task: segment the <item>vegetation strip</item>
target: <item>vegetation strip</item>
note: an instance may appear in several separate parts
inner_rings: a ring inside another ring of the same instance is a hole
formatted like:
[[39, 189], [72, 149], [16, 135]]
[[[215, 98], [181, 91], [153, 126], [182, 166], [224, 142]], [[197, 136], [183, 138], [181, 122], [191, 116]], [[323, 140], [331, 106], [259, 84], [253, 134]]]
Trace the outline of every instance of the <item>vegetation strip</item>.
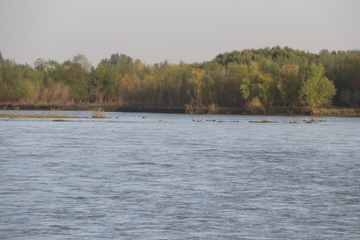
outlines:
[[[272, 48], [248, 49], [223, 53], [218, 55], [211, 61], [189, 64], [182, 62], [175, 64], [165, 61], [157, 64], [149, 65], [138, 59], [135, 60], [124, 54], [112, 54], [109, 59], [103, 59], [96, 67], [92, 66], [84, 55], [78, 54], [72, 59], [62, 63], [52, 60], [37, 59], [34, 66], [19, 64], [12, 60], [4, 59], [0, 52], [0, 103], [43, 105], [72, 106], [115, 104], [124, 111], [177, 112], [219, 114], [223, 108], [241, 109], [242, 113], [251, 114], [272, 114], [274, 107], [308, 108], [313, 115], [359, 115], [359, 111], [355, 110], [344, 113], [338, 110], [324, 110], [319, 108], [333, 105], [337, 107], [356, 107], [360, 105], [360, 50], [334, 51], [323, 50], [316, 54], [284, 47], [277, 46]], [[290, 110], [284, 115], [292, 115], [294, 111]]]
[[51, 115], [43, 114], [20, 114], [4, 113], [0, 113], [0, 118], [81, 118], [81, 117], [65, 115], [57, 115], [49, 114]]
[[[24, 114], [13, 114], [12, 112], [8, 112], [8, 114], [5, 110], [3, 113], [0, 113], [0, 118], [90, 118], [90, 117], [83, 117], [67, 115], [62, 112], [64, 111], [58, 110], [52, 110], [51, 114], [37, 114], [39, 113], [29, 114], [29, 113], [25, 111]], [[91, 117], [92, 118], [110, 118], [101, 108], [97, 108], [91, 111], [90, 110]], [[57, 121], [61, 121], [62, 120], [58, 119]]]

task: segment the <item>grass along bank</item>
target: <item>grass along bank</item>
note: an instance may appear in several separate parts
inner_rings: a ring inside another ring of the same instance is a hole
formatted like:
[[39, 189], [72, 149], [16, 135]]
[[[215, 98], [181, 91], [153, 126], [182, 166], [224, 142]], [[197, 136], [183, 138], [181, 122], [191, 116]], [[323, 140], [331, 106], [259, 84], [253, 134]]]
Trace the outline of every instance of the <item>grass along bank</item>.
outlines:
[[32, 113], [27, 112], [29, 111], [24, 111], [24, 113], [22, 114], [16, 114], [11, 111], [7, 112], [5, 109], [5, 111], [0, 113], [0, 118], [81, 118], [77, 116], [73, 116], [65, 114], [64, 113], [64, 112], [60, 110], [53, 110], [47, 114], [41, 113], [36, 113], [38, 112]]
[[100, 108], [96, 108], [96, 109], [90, 111], [91, 115], [91, 117], [82, 117], [65, 114], [64, 115], [64, 111], [60, 110], [55, 110], [51, 109], [48, 114], [40, 113], [34, 112], [36, 113], [29, 113], [29, 112], [25, 110], [23, 114], [15, 114], [11, 111], [7, 112], [6, 109], [5, 111], [0, 113], [0, 118], [108, 118], [110, 117], [103, 112], [105, 111]]

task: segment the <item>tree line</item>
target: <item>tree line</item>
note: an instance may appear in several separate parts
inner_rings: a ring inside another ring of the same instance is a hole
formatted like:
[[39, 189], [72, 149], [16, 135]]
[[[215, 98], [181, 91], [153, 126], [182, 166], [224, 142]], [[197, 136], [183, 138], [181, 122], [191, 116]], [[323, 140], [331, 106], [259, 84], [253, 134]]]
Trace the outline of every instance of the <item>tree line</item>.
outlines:
[[60, 63], [54, 60], [37, 59], [33, 66], [26, 64], [17, 64], [14, 60], [4, 59], [0, 52], [0, 103], [60, 104], [107, 103], [164, 106], [185, 106], [194, 112], [200, 112], [205, 106], [260, 108], [278, 106], [300, 107], [298, 106], [319, 107], [334, 105], [355, 107], [360, 105], [360, 50], [342, 51], [333, 51], [323, 50], [316, 54], [284, 47], [277, 46], [272, 48], [248, 49], [223, 53], [216, 56], [212, 61], [190, 64], [182, 62], [178, 64], [173, 64], [166, 61], [160, 63], [149, 65], [138, 59], [135, 60], [124, 54], [112, 54], [109, 59], [103, 59], [96, 67], [92, 66], [84, 55], [78, 54], [73, 59]]

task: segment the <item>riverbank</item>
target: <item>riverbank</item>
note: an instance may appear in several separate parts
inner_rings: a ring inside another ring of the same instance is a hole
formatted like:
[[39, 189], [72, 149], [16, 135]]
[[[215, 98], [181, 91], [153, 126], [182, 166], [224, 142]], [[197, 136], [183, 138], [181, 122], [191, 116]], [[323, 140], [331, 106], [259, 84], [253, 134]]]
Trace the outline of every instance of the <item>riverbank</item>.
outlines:
[[[0, 110], [52, 110], [54, 109], [64, 111], [91, 111], [95, 109], [101, 109], [106, 112], [140, 112], [163, 113], [187, 113], [185, 106], [172, 106], [130, 105], [108, 104], [88, 104], [66, 105], [40, 104], [0, 104]], [[303, 107], [292, 108], [290, 107], [274, 107], [265, 109], [265, 113], [262, 111], [252, 111], [246, 107], [240, 108], [236, 108], [216, 107], [216, 113], [219, 114], [245, 115], [279, 115], [314, 116], [360, 116], [360, 108], [343, 108], [339, 107], [325, 108], [318, 108], [314, 109]], [[199, 113], [205, 114], [212, 113], [209, 108], [203, 107]]]
[[[26, 110], [21, 109], [24, 113], [15, 113], [14, 114], [12, 110], [4, 110], [0, 111], [0, 118], [57, 118], [61, 119], [66, 118], [110, 118], [107, 114], [106, 115], [102, 109], [98, 108], [99, 109], [93, 109], [90, 113], [91, 116], [87, 117], [82, 117], [65, 114], [63, 110], [55, 110], [51, 109], [48, 113], [40, 113], [34, 112], [30, 113]], [[19, 110], [20, 110], [19, 108], [14, 111]]]
[[68, 115], [61, 113], [58, 110], [55, 114], [54, 112], [49, 114], [41, 114], [37, 113], [31, 114], [25, 112], [24, 114], [15, 114], [11, 112], [6, 112], [6, 109], [5, 111], [0, 113], [0, 118], [80, 118], [80, 117]]

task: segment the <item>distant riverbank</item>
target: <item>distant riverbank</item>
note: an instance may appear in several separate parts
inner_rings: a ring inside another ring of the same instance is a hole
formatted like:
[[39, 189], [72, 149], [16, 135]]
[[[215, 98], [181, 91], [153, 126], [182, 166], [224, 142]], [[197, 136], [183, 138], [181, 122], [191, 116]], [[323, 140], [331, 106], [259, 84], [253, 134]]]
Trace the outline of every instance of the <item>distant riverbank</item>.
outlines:
[[[129, 105], [107, 104], [88, 104], [66, 105], [54, 105], [40, 104], [36, 105], [32, 104], [0, 104], [0, 110], [63, 110], [68, 111], [91, 110], [100, 108], [104, 111], [109, 112], [140, 112], [163, 113], [187, 113], [186, 106], [173, 106]], [[217, 107], [217, 114], [249, 115], [295, 115], [306, 116], [312, 115], [319, 116], [360, 116], [360, 108], [343, 108], [339, 107], [325, 108], [316, 108], [314, 109], [302, 107], [295, 108], [287, 107], [279, 107], [265, 108], [265, 114], [264, 114], [264, 110], [259, 111], [251, 110], [245, 107], [241, 108], [233, 108]], [[208, 114], [210, 110], [205, 107], [197, 113]]]

